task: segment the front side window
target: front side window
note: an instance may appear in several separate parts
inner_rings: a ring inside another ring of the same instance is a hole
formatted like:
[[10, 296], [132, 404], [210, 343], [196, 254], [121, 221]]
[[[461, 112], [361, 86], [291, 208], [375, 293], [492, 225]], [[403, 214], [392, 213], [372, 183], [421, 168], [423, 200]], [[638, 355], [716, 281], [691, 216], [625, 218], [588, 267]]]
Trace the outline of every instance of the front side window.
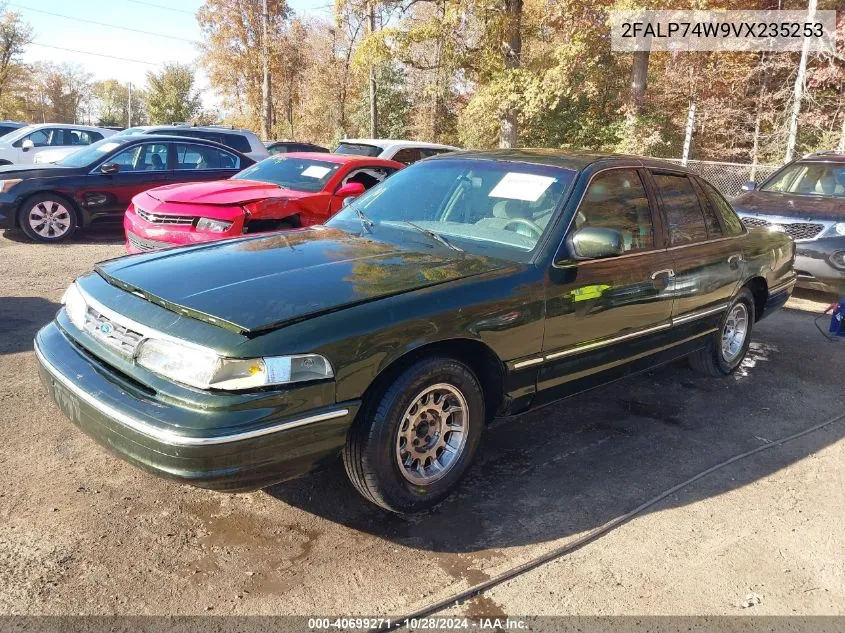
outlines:
[[107, 161], [111, 164], [116, 164], [120, 166], [120, 173], [135, 172], [167, 171], [167, 146], [162, 143], [146, 143], [137, 145], [117, 154]]
[[385, 179], [389, 175], [397, 170], [383, 167], [363, 167], [365, 168], [356, 169], [350, 172], [343, 180], [341, 184], [344, 185], [350, 183], [359, 183], [363, 185], [365, 189], [369, 189]]
[[22, 138], [16, 145], [20, 146], [24, 140], [32, 140], [34, 147], [62, 146], [62, 132], [60, 129], [50, 128], [44, 128], [36, 131]]
[[706, 225], [697, 194], [691, 181], [686, 176], [655, 173], [653, 177], [663, 204], [669, 226], [670, 244], [676, 246], [707, 240], [708, 236]]
[[197, 144], [177, 143], [175, 147], [177, 164], [175, 169], [182, 170], [235, 169], [239, 169], [240, 159], [232, 154], [216, 148]]
[[379, 147], [367, 144], [357, 143], [341, 143], [335, 148], [334, 153], [360, 155], [372, 157], [378, 157], [383, 150]]
[[794, 164], [785, 168], [774, 176], [761, 187], [762, 191], [767, 191], [805, 195], [837, 197], [845, 197], [845, 165], [816, 162]]
[[711, 185], [705, 181], [701, 180], [700, 181], [711, 204], [720, 217], [725, 228], [726, 234], [730, 236], [739, 235], [744, 232], [744, 226], [734, 210], [721, 194]]
[[[432, 232], [469, 251], [477, 251], [516, 261], [528, 261], [531, 253], [552, 222], [560, 202], [574, 179], [575, 172], [565, 168], [516, 162], [455, 159], [440, 159], [418, 163], [396, 173], [358, 198], [330, 220], [327, 224], [352, 232], [369, 231], [374, 239], [395, 239], [419, 241], [421, 233]], [[365, 221], [360, 220], [359, 213], [364, 215]]]
[[652, 250], [654, 246], [654, 229], [647, 195], [639, 175], [635, 169], [614, 169], [597, 175], [592, 181], [576, 214], [573, 228], [591, 227], [608, 228], [618, 231], [621, 235], [625, 252], [632, 251]]
[[233, 179], [249, 180], [273, 183], [285, 188], [309, 192], [317, 192], [322, 190], [342, 164], [303, 158], [295, 158], [285, 154], [277, 154], [259, 162], [236, 174]]

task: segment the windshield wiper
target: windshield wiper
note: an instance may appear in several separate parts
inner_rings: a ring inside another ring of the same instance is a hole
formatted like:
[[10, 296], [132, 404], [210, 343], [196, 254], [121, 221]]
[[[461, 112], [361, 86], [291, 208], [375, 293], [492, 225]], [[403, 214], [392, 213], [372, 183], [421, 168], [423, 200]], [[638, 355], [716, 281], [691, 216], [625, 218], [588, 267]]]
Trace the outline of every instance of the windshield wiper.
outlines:
[[440, 234], [420, 226], [410, 221], [404, 220], [403, 223], [408, 225], [441, 244], [457, 252], [463, 252], [463, 249], [453, 244]]
[[361, 209], [353, 205], [352, 209], [360, 221], [363, 228], [369, 233], [373, 233], [372, 229], [374, 225], [374, 223], [371, 219], [367, 217]]

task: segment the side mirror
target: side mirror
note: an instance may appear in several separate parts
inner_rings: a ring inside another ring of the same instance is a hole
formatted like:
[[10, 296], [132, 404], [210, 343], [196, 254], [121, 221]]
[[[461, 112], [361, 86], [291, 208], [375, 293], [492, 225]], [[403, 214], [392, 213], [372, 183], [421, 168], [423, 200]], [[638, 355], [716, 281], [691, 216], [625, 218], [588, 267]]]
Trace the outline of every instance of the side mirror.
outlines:
[[105, 163], [100, 168], [100, 172], [107, 175], [117, 174], [120, 170], [120, 165], [111, 163]]
[[744, 191], [752, 191], [756, 190], [756, 183], [752, 181], [750, 181], [743, 185], [742, 184], [741, 190]]
[[624, 253], [624, 246], [622, 234], [615, 229], [595, 227], [584, 227], [575, 232], [570, 239], [570, 243], [573, 254], [580, 259], [594, 259], [618, 256]]
[[365, 188], [363, 184], [356, 182], [350, 182], [340, 187], [335, 193], [336, 197], [344, 199], [344, 201], [349, 198], [359, 196], [365, 192]]
[[21, 147], [22, 151], [26, 152], [34, 148], [34, 143], [31, 139], [27, 139], [22, 142]]

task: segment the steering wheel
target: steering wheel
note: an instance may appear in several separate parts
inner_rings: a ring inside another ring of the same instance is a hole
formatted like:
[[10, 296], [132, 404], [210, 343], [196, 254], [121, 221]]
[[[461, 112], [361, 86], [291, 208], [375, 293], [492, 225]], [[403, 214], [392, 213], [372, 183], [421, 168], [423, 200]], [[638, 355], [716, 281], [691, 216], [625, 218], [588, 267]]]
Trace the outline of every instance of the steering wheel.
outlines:
[[505, 230], [512, 230], [518, 233], [515, 229], [509, 229], [513, 225], [519, 225], [527, 227], [534, 235], [538, 240], [542, 234], [543, 229], [534, 222], [524, 218], [513, 218], [506, 223], [503, 228]]

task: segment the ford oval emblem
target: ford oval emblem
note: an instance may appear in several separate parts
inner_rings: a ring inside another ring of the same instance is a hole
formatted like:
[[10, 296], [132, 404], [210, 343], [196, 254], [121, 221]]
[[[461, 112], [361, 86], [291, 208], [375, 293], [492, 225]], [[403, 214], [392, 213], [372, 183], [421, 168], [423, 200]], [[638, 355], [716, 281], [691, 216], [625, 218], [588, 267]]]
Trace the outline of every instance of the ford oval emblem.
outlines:
[[108, 336], [113, 332], [114, 328], [111, 323], [106, 323], [99, 324], [99, 330], [101, 334]]

